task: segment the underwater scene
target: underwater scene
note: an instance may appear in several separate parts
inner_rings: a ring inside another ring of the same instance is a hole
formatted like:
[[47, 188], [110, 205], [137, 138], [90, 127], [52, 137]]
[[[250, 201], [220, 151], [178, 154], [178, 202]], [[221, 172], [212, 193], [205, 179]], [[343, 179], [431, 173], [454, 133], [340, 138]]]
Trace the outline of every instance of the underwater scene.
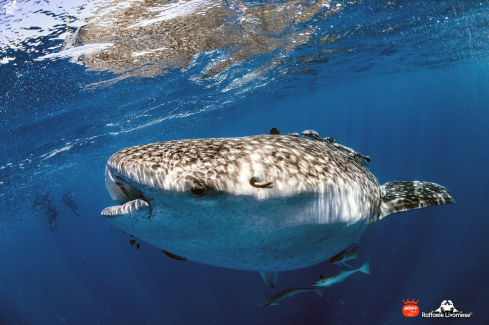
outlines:
[[489, 1], [323, 0], [0, 0], [0, 324], [94, 324], [242, 325], [489, 324], [488, 238], [489, 234], [489, 46]]

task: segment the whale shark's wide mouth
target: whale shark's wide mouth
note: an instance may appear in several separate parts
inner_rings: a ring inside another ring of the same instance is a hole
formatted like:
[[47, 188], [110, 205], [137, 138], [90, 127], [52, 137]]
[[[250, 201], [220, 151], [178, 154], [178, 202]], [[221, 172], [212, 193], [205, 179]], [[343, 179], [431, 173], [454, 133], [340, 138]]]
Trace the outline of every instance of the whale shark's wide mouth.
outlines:
[[128, 215], [133, 215], [150, 216], [150, 208], [149, 204], [145, 201], [141, 199], [137, 199], [132, 201], [128, 202], [121, 206], [114, 206], [105, 208], [102, 212], [102, 216], [106, 217], [110, 217]]
[[105, 208], [102, 212], [102, 216], [107, 217], [134, 215], [149, 217], [151, 214], [151, 208], [149, 203], [141, 191], [131, 185], [124, 179], [118, 176], [114, 177], [107, 168], [105, 180], [107, 189], [112, 199], [118, 202], [121, 206], [113, 206]]

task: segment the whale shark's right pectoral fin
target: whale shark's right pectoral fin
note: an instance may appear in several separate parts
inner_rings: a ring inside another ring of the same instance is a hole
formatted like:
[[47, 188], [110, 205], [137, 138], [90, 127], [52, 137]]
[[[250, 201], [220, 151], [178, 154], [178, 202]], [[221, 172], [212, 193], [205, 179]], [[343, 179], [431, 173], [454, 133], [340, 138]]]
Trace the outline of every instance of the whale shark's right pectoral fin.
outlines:
[[414, 181], [412, 182], [393, 182], [387, 183], [381, 186], [381, 203], [380, 207], [381, 211], [381, 219], [391, 214], [429, 207], [438, 205], [451, 204], [455, 204], [455, 200], [450, 193], [445, 187], [434, 183]]
[[260, 272], [261, 276], [265, 283], [266, 284], [271, 288], [275, 288], [277, 280], [278, 272]]

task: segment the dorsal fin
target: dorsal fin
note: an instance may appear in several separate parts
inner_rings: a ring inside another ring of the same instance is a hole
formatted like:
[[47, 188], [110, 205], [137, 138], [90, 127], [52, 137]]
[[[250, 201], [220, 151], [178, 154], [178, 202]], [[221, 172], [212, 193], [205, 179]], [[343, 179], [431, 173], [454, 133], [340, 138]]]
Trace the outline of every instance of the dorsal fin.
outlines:
[[322, 275], [320, 275], [321, 280], [323, 278], [325, 277]]
[[444, 187], [435, 183], [414, 181], [412, 182], [392, 182], [384, 184], [380, 187], [381, 199], [381, 214], [380, 219], [392, 214], [439, 205], [450, 204], [455, 204], [455, 201], [449, 191]]
[[297, 289], [293, 286], [292, 285], [289, 289], [289, 290], [292, 289]]

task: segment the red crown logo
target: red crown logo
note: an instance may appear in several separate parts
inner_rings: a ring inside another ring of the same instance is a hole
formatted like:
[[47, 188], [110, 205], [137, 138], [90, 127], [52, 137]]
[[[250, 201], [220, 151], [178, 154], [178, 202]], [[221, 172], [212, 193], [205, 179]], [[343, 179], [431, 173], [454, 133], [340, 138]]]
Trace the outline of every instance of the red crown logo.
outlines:
[[419, 301], [420, 300], [416, 301], [413, 299], [413, 301], [409, 301], [409, 299], [406, 301], [403, 300], [404, 304], [417, 304]]

